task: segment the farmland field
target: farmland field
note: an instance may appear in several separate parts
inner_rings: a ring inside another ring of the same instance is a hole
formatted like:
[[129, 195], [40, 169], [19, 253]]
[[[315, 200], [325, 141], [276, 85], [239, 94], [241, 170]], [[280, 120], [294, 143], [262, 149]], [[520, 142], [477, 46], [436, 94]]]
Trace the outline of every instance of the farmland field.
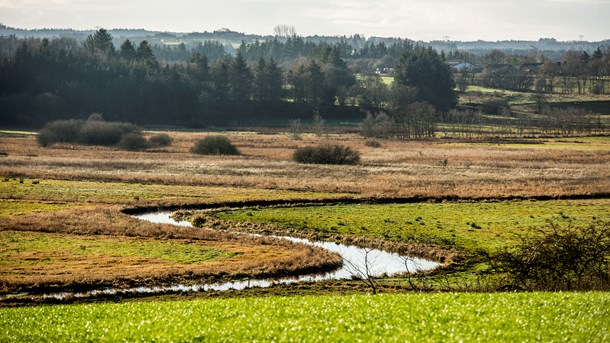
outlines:
[[439, 293], [419, 294], [400, 294], [332, 296], [272, 297], [157, 302], [140, 302], [51, 306], [0, 309], [1, 340], [15, 342], [48, 341], [182, 341], [300, 341], [323, 342], [331, 337], [335, 341], [401, 342], [408, 341], [428, 342], [519, 341], [573, 341], [602, 342], [610, 339], [610, 295], [606, 293]]

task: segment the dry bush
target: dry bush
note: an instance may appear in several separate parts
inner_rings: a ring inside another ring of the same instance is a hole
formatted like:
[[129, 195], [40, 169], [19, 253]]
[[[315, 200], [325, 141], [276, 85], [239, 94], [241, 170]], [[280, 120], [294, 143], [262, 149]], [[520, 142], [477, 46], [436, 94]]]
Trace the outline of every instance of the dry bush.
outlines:
[[79, 120], [61, 120], [48, 123], [40, 132], [37, 138], [38, 142], [41, 146], [46, 147], [58, 143], [73, 143], [89, 145], [111, 146], [117, 144], [121, 139], [123, 135], [130, 133], [138, 133], [142, 130], [136, 126], [130, 123], [112, 122], [107, 122], [97, 119], [85, 121]]
[[148, 147], [148, 142], [141, 133], [128, 133], [123, 135], [117, 144], [117, 147], [123, 150], [131, 151], [135, 151], [144, 150]]
[[195, 144], [189, 151], [196, 154], [207, 155], [238, 155], [241, 153], [239, 151], [231, 142], [226, 136], [217, 135], [215, 136], [208, 136], [202, 139], [198, 140]]
[[172, 146], [173, 140], [168, 134], [161, 133], [159, 134], [155, 134], [150, 137], [148, 141], [150, 146], [155, 148]]
[[59, 120], [48, 123], [39, 133], [37, 137], [37, 140], [41, 147], [46, 147], [56, 143], [69, 142], [74, 142], [85, 122], [81, 120]]
[[360, 162], [360, 156], [359, 152], [354, 150], [349, 147], [338, 145], [321, 145], [323, 146], [298, 148], [293, 155], [293, 159], [295, 162], [309, 164], [338, 164], [353, 165]]
[[81, 128], [76, 139], [77, 143], [88, 145], [93, 145], [110, 146], [118, 144], [123, 136], [130, 133], [138, 133], [142, 130], [136, 126], [130, 123], [112, 122], [107, 122], [96, 120], [91, 121], [87, 121]]
[[563, 228], [551, 223], [552, 230], [548, 232], [543, 232], [537, 237], [522, 239], [521, 244], [515, 247], [506, 249], [492, 256], [490, 260], [495, 269], [506, 274], [510, 285], [530, 290], [558, 291], [563, 290], [579, 290], [610, 289], [610, 223], [597, 222], [585, 228], [577, 228], [571, 227]]

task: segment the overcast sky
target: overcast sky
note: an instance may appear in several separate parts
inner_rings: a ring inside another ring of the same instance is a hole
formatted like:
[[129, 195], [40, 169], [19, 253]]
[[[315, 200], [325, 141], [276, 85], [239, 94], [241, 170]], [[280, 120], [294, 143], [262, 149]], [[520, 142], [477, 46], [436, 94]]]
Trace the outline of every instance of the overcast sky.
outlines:
[[278, 24], [293, 25], [299, 35], [351, 35], [357, 33], [367, 36], [400, 37], [426, 41], [443, 39], [447, 35], [452, 40], [489, 40], [555, 38], [559, 40], [578, 40], [582, 34], [584, 40], [595, 41], [610, 38], [610, 0], [340, 0], [223, 0], [219, 1], [189, 0], [158, 1], [154, 0], [0, 0], [0, 23], [17, 28], [60, 28], [93, 29], [97, 27], [112, 28], [143, 28], [151, 30], [179, 32], [212, 31], [221, 28], [228, 28], [235, 31], [265, 35], [273, 33], [273, 27]]

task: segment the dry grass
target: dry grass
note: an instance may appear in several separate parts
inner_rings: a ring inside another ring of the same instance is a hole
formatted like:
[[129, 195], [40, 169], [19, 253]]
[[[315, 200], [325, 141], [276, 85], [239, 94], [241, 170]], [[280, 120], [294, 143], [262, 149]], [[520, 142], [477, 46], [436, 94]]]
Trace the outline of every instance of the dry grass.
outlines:
[[[22, 264], [0, 264], [0, 286], [8, 291], [47, 289], [55, 287], [85, 287], [96, 284], [133, 285], [183, 281], [206, 281], [224, 278], [280, 276], [329, 269], [342, 263], [340, 257], [322, 249], [271, 238], [258, 238], [215, 231], [177, 227], [169, 225], [147, 223], [120, 213], [120, 206], [105, 206], [96, 208], [66, 210], [0, 219], [0, 231], [37, 232], [81, 239], [114, 240], [125, 242], [151, 239], [168, 242], [187, 241], [207, 249], [214, 249], [236, 253], [235, 257], [214, 261], [192, 264], [171, 263], [156, 259], [105, 255], [89, 260], [78, 259], [67, 255], [58, 263], [41, 269], [39, 264], [34, 264], [24, 269]], [[42, 261], [52, 257], [33, 251], [35, 260]], [[33, 258], [27, 253], [22, 253], [22, 259]], [[51, 255], [63, 252], [51, 251]]]
[[[248, 188], [351, 193], [363, 196], [444, 196], [477, 197], [598, 194], [610, 192], [610, 139], [544, 142], [544, 144], [527, 144], [449, 143], [445, 141], [416, 142], [382, 141], [382, 148], [367, 147], [365, 139], [354, 135], [333, 135], [329, 138], [319, 138], [312, 135], [296, 141], [285, 135], [263, 135], [251, 133], [234, 133], [228, 135], [244, 156], [234, 157], [198, 156], [187, 152], [194, 141], [206, 135], [201, 133], [169, 132], [175, 143], [170, 147], [152, 152], [125, 152], [109, 148], [60, 145], [49, 148], [36, 147], [33, 137], [0, 137], [1, 150], [8, 153], [0, 167], [0, 175], [52, 179], [112, 181], [181, 185], [224, 186]], [[290, 161], [294, 148], [324, 143], [348, 145], [361, 152], [362, 164], [357, 166], [343, 166], [301, 165]]]
[[[0, 231], [30, 231], [84, 237], [100, 237], [118, 239], [189, 240], [206, 247], [239, 252], [231, 262], [181, 266], [127, 259], [114, 266], [103, 264], [98, 273], [84, 273], [92, 266], [72, 264], [66, 274], [51, 273], [45, 275], [34, 272], [19, 279], [1, 265], [4, 275], [0, 281], [10, 290], [72, 285], [82, 287], [96, 283], [131, 284], [226, 278], [244, 276], [282, 275], [328, 267], [339, 262], [338, 257], [317, 249], [269, 239], [255, 239], [218, 232], [144, 223], [119, 212], [126, 207], [277, 198], [322, 198], [350, 196], [408, 197], [412, 196], [445, 197], [564, 196], [610, 193], [610, 139], [604, 138], [503, 145], [499, 144], [456, 142], [440, 140], [420, 142], [381, 141], [381, 147], [367, 147], [365, 138], [347, 134], [319, 138], [308, 134], [296, 142], [287, 134], [264, 135], [252, 133], [230, 133], [229, 138], [242, 152], [242, 156], [200, 156], [187, 152], [193, 143], [207, 133], [167, 132], [175, 140], [171, 146], [144, 152], [127, 152], [105, 147], [58, 145], [48, 148], [40, 148], [32, 135], [0, 135], [0, 177], [13, 179], [0, 184], [0, 205], [10, 204], [10, 208], [0, 212]], [[290, 161], [293, 151], [298, 147], [318, 145], [323, 143], [347, 145], [361, 152], [362, 163], [355, 166], [301, 165]], [[22, 185], [16, 178], [27, 178]]]

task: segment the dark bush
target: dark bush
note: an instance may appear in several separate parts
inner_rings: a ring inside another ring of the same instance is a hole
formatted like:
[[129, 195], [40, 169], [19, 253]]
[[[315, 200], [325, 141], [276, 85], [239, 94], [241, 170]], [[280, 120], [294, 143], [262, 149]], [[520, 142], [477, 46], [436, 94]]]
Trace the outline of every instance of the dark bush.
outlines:
[[323, 146], [298, 148], [293, 155], [293, 160], [299, 163], [316, 164], [346, 164], [351, 165], [359, 163], [360, 159], [360, 153], [348, 147], [337, 145], [321, 145]]
[[170, 146], [173, 142], [173, 140], [169, 135], [165, 134], [155, 134], [149, 138], [149, 145], [152, 147], [165, 147]]
[[373, 140], [367, 140], [366, 142], [365, 140], [365, 145], [369, 147], [378, 148], [382, 146], [382, 145], [379, 141]]
[[66, 142], [74, 142], [85, 122], [81, 120], [59, 120], [50, 122], [40, 131], [37, 137], [37, 140], [40, 145], [44, 147], [57, 143]]
[[490, 262], [495, 269], [505, 274], [511, 286], [532, 290], [556, 291], [561, 290], [581, 290], [610, 289], [610, 223], [597, 222], [586, 228], [561, 228], [553, 224], [551, 232], [543, 232], [540, 236], [532, 238], [524, 238], [520, 245], [499, 252], [491, 257]]
[[208, 136], [204, 138], [197, 141], [193, 147], [191, 147], [190, 152], [197, 154], [208, 155], [239, 155], [240, 153], [238, 149], [234, 146], [226, 136], [216, 135], [218, 136]]
[[131, 132], [133, 133], [128, 133], [123, 135], [117, 145], [120, 149], [124, 150], [133, 151], [143, 150], [147, 148], [148, 144], [144, 136], [140, 133]]
[[139, 133], [141, 130], [133, 124], [120, 122], [107, 122], [94, 120], [85, 122], [80, 131], [77, 138], [78, 143], [88, 145], [96, 145], [109, 146], [116, 145], [121, 139], [123, 135], [130, 133]]
[[131, 123], [113, 122], [108, 122], [97, 120], [63, 120], [50, 122], [41, 130], [37, 138], [38, 142], [41, 146], [48, 146], [53, 144], [62, 142], [92, 145], [97, 145], [112, 146], [118, 144], [123, 135], [130, 133], [140, 133], [141, 129]]
[[502, 114], [503, 110], [505, 111], [511, 109], [507, 99], [501, 98], [490, 98], [483, 101], [481, 105], [481, 112], [488, 114], [497, 115]]

